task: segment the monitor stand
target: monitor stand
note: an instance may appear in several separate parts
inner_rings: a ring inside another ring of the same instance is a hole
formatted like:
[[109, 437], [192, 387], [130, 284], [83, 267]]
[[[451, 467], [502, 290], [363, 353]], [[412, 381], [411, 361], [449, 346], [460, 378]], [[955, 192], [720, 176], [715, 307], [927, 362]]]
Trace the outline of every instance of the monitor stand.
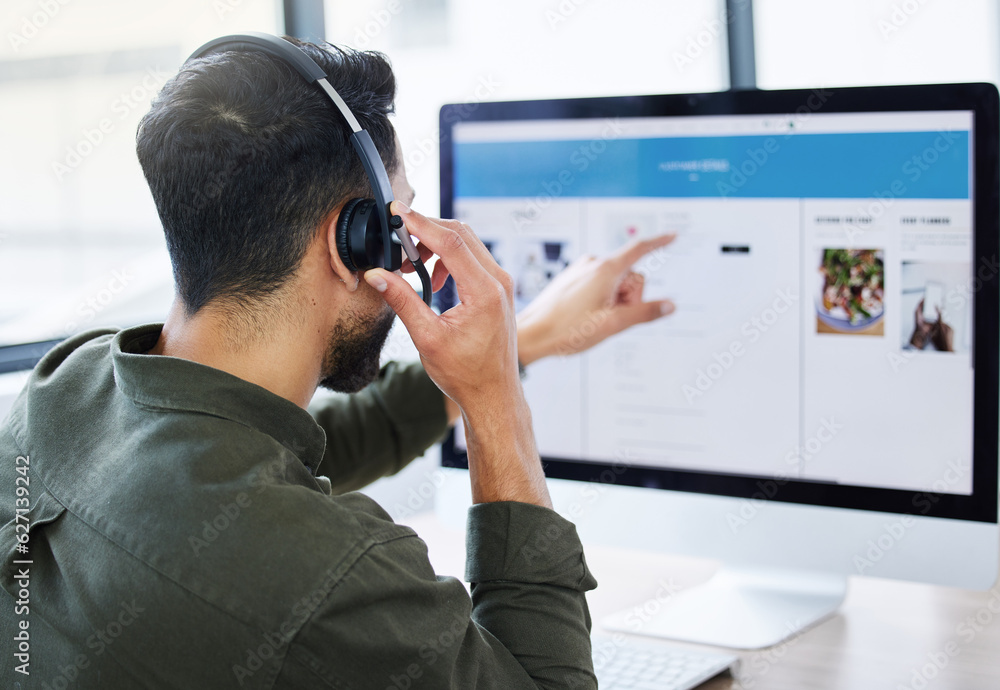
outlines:
[[657, 606], [640, 605], [612, 615], [602, 621], [604, 627], [610, 630], [738, 649], [755, 649], [772, 646], [799, 633], [834, 613], [846, 596], [847, 576], [811, 571], [723, 567], [706, 583], [674, 594]]

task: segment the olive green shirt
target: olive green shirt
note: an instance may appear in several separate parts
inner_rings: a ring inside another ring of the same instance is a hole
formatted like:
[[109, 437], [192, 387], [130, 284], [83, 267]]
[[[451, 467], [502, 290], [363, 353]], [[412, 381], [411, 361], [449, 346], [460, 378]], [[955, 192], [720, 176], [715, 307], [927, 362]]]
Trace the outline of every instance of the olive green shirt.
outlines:
[[373, 384], [356, 395], [334, 397], [308, 412], [281, 397], [224, 372], [186, 360], [145, 354], [157, 342], [160, 324], [114, 332], [94, 330], [59, 344], [38, 364], [0, 429], [0, 679], [4, 688], [315, 688], [408, 690], [414, 688], [596, 688], [590, 657], [590, 621], [584, 593], [595, 586], [574, 527], [548, 508], [511, 502], [475, 505], [468, 515], [467, 572], [472, 594], [456, 579], [434, 575], [423, 541], [408, 527], [397, 525], [371, 498], [348, 491], [401, 468], [446, 432], [442, 395], [419, 366], [388, 365]]

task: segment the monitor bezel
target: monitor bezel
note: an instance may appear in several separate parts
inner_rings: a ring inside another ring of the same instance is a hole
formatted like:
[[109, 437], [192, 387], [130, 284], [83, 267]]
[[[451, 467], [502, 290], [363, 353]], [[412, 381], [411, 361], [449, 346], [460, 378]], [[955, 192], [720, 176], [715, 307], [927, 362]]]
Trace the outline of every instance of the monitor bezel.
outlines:
[[[447, 104], [440, 110], [440, 192], [442, 217], [454, 217], [453, 128], [459, 122], [630, 117], [745, 115], [807, 116], [812, 113], [857, 113], [960, 110], [973, 112], [973, 267], [997, 260], [1000, 238], [1000, 106], [996, 86], [983, 83], [807, 89], [772, 91], [754, 90], [705, 93]], [[773, 492], [774, 477], [717, 473], [623, 465], [614, 459], [603, 462], [546, 456], [542, 457], [547, 477], [597, 482], [612, 468], [616, 484], [705, 494], [887, 513], [906, 514], [990, 523], [998, 522], [998, 435], [1000, 431], [1000, 365], [1000, 280], [994, 271], [982, 280], [982, 287], [973, 293], [973, 363], [974, 369], [973, 492], [965, 495], [847, 485], [789, 479], [776, 485], [781, 489]], [[456, 448], [453, 431], [442, 445], [442, 466], [468, 469], [467, 453]], [[436, 298], [442, 310], [454, 304], [454, 290], [443, 289]]]

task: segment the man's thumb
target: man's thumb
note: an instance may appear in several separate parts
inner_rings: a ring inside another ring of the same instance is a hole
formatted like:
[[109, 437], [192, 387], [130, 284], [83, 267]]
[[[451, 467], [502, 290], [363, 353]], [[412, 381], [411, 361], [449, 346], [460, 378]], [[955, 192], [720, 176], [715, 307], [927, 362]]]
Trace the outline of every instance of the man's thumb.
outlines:
[[378, 268], [365, 271], [364, 278], [367, 283], [381, 294], [386, 302], [400, 318], [407, 330], [411, 332], [424, 326], [434, 314], [408, 282], [394, 273]]
[[617, 330], [622, 330], [636, 324], [652, 321], [666, 315], [673, 313], [676, 307], [672, 301], [667, 300], [638, 303], [633, 305], [620, 305], [615, 308], [617, 319]]

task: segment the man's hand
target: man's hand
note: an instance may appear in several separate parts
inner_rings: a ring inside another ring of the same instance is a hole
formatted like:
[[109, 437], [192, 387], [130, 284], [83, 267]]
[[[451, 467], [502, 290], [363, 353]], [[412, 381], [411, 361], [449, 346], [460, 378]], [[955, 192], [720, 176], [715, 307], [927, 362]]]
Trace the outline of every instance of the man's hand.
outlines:
[[435, 279], [445, 270], [453, 276], [461, 303], [439, 316], [427, 307], [404, 279], [385, 270], [373, 269], [365, 273], [365, 280], [382, 292], [385, 300], [398, 315], [410, 334], [426, 370], [435, 383], [466, 412], [493, 401], [482, 401], [483, 393], [507, 396], [517, 387], [516, 331], [512, 299], [513, 287], [512, 280], [493, 259], [486, 248], [467, 225], [454, 221], [432, 220], [407, 209], [401, 213], [409, 232], [418, 237], [422, 249], [433, 251], [439, 258], [435, 271]]
[[423, 252], [430, 250], [439, 257], [434, 283], [442, 283], [445, 270], [454, 278], [460, 303], [440, 316], [434, 313], [400, 275], [379, 268], [365, 272], [365, 280], [379, 292], [405, 325], [419, 353], [424, 368], [441, 390], [458, 405], [465, 420], [474, 502], [517, 501], [551, 507], [533, 435], [530, 413], [521, 388], [517, 363], [517, 335], [513, 302], [513, 281], [493, 259], [488, 250], [468, 226], [457, 221], [432, 221], [395, 201], [392, 210], [403, 218], [409, 232], [420, 240]]
[[930, 328], [930, 335], [932, 343], [938, 351], [947, 352], [954, 352], [954, 329], [944, 322], [942, 316], [941, 309], [937, 307], [938, 321]]
[[664, 235], [655, 238], [633, 242], [607, 258], [583, 257], [575, 261], [552, 280], [535, 300], [517, 316], [520, 361], [525, 366], [543, 357], [558, 354], [570, 354], [587, 350], [605, 339], [635, 324], [651, 321], [674, 311], [675, 305], [668, 300], [644, 302], [642, 298], [644, 277], [631, 268], [645, 255], [670, 243], [676, 235]]
[[918, 350], [922, 350], [931, 334], [932, 324], [928, 324], [923, 317], [924, 300], [922, 298], [917, 305], [915, 313], [915, 327], [909, 343]]

